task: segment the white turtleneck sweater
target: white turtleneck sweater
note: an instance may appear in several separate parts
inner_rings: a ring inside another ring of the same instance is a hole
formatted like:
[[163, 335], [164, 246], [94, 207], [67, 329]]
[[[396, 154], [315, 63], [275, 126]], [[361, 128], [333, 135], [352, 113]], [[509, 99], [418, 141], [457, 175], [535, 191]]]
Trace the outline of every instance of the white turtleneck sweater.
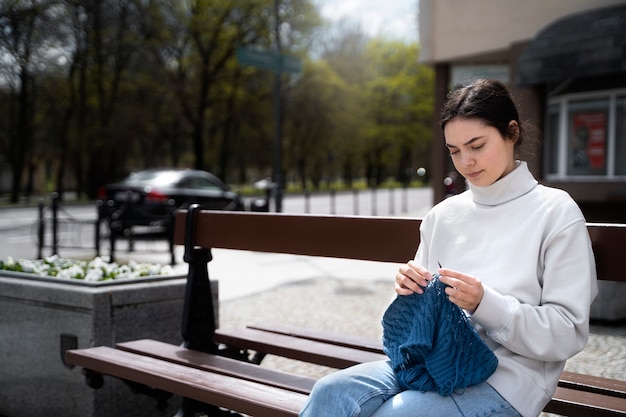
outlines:
[[421, 241], [415, 260], [435, 272], [440, 261], [442, 266], [476, 277], [482, 281], [485, 291], [482, 301], [470, 318], [481, 335], [499, 359], [498, 370], [487, 380], [523, 417], [538, 416], [554, 392], [566, 360], [583, 349], [588, 339], [590, 305], [597, 293], [595, 264], [585, 220], [577, 205], [566, 192], [538, 184], [524, 162], [517, 162], [514, 171], [488, 187], [472, 187], [463, 193], [449, 198], [434, 207], [424, 218], [420, 230]]

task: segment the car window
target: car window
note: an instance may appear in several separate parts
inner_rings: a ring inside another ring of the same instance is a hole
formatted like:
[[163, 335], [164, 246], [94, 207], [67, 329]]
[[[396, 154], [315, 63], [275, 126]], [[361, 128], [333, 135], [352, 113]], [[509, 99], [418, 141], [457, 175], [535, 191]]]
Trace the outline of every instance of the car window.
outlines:
[[208, 190], [206, 189], [215, 190], [222, 190], [222, 187], [220, 185], [213, 182], [208, 179], [199, 177], [192, 178], [187, 180], [189, 180], [186, 184], [187, 187], [195, 189], [201, 189]]
[[163, 186], [170, 185], [174, 183], [180, 178], [180, 174], [176, 172], [172, 171], [142, 171], [133, 174], [126, 179], [125, 182], [130, 183], [148, 183], [154, 186]]
[[180, 174], [176, 172], [169, 172], [165, 171], [163, 172], [159, 172], [151, 181], [154, 185], [158, 186], [162, 186], [174, 184], [176, 182], [180, 179]]

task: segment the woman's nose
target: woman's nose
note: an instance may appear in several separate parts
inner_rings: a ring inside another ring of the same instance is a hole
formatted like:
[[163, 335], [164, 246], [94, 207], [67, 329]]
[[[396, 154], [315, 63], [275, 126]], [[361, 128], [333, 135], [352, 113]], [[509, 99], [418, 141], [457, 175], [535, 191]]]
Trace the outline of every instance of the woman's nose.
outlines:
[[467, 153], [466, 152], [463, 156], [462, 154], [462, 165], [466, 167], [468, 166], [472, 166], [475, 162], [475, 160], [472, 156]]

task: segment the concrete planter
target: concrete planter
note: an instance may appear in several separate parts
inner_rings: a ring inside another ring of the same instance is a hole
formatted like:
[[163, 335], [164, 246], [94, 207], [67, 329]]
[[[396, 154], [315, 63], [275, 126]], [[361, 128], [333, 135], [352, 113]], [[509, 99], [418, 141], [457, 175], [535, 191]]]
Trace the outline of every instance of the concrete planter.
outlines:
[[[65, 281], [28, 274], [0, 271], [0, 416], [12, 417], [59, 416], [69, 417], [172, 416], [180, 404], [178, 399], [173, 400], [167, 410], [158, 411], [154, 400], [146, 396], [134, 394], [123, 382], [107, 377], [102, 388], [96, 391], [86, 385], [80, 369], [67, 367], [62, 360], [62, 349], [75, 347], [82, 348], [100, 345], [111, 346], [118, 342], [143, 338], [151, 338], [176, 344], [181, 342], [180, 329], [186, 276], [153, 277], [97, 283], [87, 283], [80, 281]], [[217, 282], [213, 282], [214, 305], [217, 305]]]

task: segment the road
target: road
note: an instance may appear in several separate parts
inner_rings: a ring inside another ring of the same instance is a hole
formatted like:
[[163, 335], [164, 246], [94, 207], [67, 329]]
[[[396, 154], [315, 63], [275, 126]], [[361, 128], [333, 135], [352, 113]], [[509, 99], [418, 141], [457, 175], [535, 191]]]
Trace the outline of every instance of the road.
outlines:
[[[330, 270], [339, 278], [354, 278], [366, 280], [383, 279], [394, 276], [397, 266], [380, 263], [294, 256], [288, 255], [251, 253], [228, 250], [214, 250], [210, 269], [212, 278], [220, 279], [220, 299], [224, 300], [250, 294], [288, 282], [326, 276]], [[422, 217], [432, 205], [432, 190], [428, 188], [412, 188], [392, 191], [384, 190], [373, 193], [369, 190], [357, 193], [337, 193], [334, 197], [328, 194], [314, 194], [307, 198], [301, 195], [288, 195], [283, 198], [283, 213], [306, 213], [317, 214], [399, 216]], [[59, 256], [77, 259], [92, 259], [95, 255], [95, 226], [96, 212], [94, 204], [68, 205], [59, 208], [58, 251]], [[0, 209], [0, 259], [6, 261], [7, 257], [33, 259], [38, 257], [37, 235], [39, 214], [37, 207], [5, 207]], [[166, 241], [136, 241], [134, 251], [129, 251], [127, 243], [120, 241], [115, 256], [116, 261], [123, 263], [131, 259], [141, 262], [168, 264], [170, 260]], [[46, 245], [43, 249], [42, 257], [52, 255], [51, 222], [51, 210], [46, 208]], [[182, 261], [182, 247], [177, 247], [176, 252], [177, 263], [174, 267], [176, 273], [185, 274], [188, 266]], [[102, 241], [100, 254], [108, 256], [108, 242]], [[237, 264], [238, 277], [233, 277], [232, 264]]]

